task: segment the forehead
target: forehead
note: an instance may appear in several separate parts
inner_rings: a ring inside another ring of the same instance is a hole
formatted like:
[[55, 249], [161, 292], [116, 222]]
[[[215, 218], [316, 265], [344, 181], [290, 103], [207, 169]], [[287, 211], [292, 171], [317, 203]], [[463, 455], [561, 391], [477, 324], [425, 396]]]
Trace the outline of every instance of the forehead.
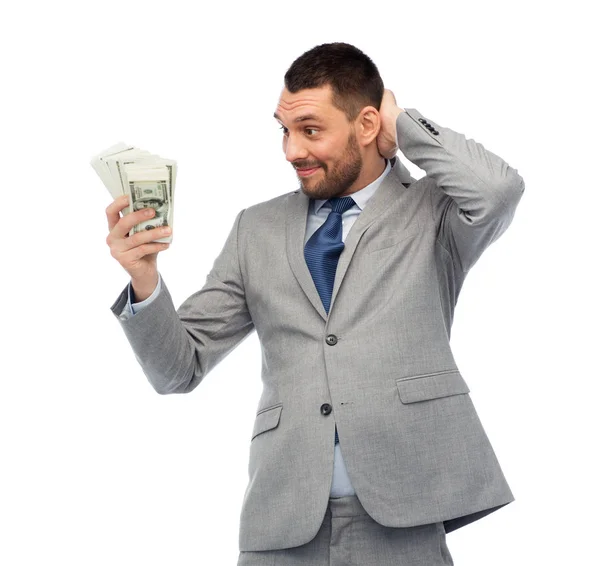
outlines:
[[289, 92], [285, 86], [281, 93], [274, 116], [278, 120], [286, 122], [295, 121], [301, 121], [310, 119], [314, 121], [327, 121], [337, 117], [338, 114], [344, 115], [338, 109], [334, 107], [331, 101], [331, 87], [327, 85], [319, 88], [304, 89], [294, 93]]

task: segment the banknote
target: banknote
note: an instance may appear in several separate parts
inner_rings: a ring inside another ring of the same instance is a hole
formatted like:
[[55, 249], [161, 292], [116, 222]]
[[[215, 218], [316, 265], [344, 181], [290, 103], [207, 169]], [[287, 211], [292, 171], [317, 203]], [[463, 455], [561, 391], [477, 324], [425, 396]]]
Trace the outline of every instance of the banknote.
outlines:
[[129, 146], [123, 142], [119, 142], [105, 150], [91, 159], [91, 164], [94, 169], [114, 199], [122, 194], [121, 190], [114, 182], [105, 160], [110, 157], [120, 153], [134, 149], [133, 146]]
[[[123, 169], [123, 177], [129, 194], [132, 211], [136, 211], [145, 208], [153, 208], [156, 212], [152, 218], [134, 226], [131, 231], [130, 235], [146, 230], [150, 230], [160, 227], [173, 227], [173, 180], [172, 175], [173, 163], [161, 163], [157, 160], [149, 161], [150, 160], [124, 164]], [[167, 237], [155, 240], [159, 242], [172, 242], [172, 234]]]
[[[145, 208], [154, 208], [155, 214], [151, 219], [138, 224], [131, 229], [129, 235], [163, 226], [173, 227], [174, 193], [177, 171], [177, 161], [164, 158], [123, 142], [120, 142], [107, 148], [92, 158], [90, 163], [113, 198], [117, 198], [124, 194], [128, 194], [130, 205], [123, 210], [123, 215]], [[152, 241], [171, 243], [173, 231], [168, 237], [158, 238]]]

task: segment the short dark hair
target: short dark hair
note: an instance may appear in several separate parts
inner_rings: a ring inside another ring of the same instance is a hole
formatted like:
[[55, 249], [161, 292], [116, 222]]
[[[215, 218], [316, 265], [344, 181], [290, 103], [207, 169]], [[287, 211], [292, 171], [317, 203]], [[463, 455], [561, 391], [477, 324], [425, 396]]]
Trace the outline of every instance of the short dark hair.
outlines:
[[331, 84], [332, 92], [332, 104], [344, 113], [349, 121], [353, 121], [364, 107], [371, 105], [379, 111], [384, 91], [383, 82], [376, 66], [370, 58], [355, 46], [340, 42], [317, 45], [303, 54], [294, 61], [287, 71], [284, 77], [285, 86], [289, 92], [294, 93], [302, 89], [317, 88]]

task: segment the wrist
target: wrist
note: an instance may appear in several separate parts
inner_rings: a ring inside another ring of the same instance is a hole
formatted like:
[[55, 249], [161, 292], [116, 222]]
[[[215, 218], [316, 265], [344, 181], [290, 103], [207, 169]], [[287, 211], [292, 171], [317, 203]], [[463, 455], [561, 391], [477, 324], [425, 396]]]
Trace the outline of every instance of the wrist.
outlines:
[[148, 298], [155, 290], [159, 280], [158, 272], [154, 272], [154, 273], [140, 277], [131, 277], [131, 285], [133, 293], [133, 302], [136, 303], [141, 302]]

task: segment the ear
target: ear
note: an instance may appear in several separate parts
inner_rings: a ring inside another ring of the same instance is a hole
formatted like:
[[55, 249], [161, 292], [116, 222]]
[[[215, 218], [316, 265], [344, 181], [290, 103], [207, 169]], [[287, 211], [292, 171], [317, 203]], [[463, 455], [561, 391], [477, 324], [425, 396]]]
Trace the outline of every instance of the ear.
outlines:
[[378, 110], [372, 106], [365, 106], [356, 118], [356, 137], [359, 144], [366, 147], [374, 141], [379, 133], [381, 126], [381, 118]]

